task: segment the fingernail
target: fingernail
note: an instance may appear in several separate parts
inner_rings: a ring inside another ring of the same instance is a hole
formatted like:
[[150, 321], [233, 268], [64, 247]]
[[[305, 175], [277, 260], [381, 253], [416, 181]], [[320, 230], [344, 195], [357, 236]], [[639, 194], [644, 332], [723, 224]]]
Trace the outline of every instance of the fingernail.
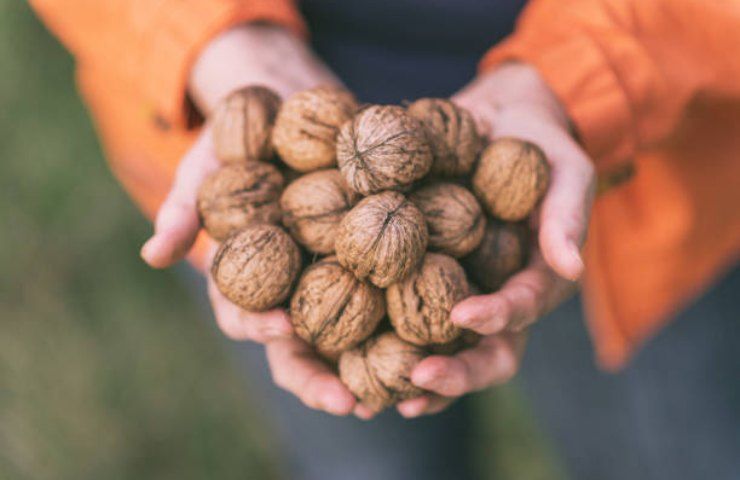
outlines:
[[428, 369], [423, 369], [420, 371], [416, 371], [412, 372], [412, 383], [420, 387], [425, 388], [430, 386], [436, 380], [437, 376], [436, 372], [432, 371]]
[[153, 238], [148, 239], [143, 245], [140, 250], [140, 256], [146, 261], [148, 261], [151, 255], [152, 245], [152, 243], [155, 237], [151, 237]]

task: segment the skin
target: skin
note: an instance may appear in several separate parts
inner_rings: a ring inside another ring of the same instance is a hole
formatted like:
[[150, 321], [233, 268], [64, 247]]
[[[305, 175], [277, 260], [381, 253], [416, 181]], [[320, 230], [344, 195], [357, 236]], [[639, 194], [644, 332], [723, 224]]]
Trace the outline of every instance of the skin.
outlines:
[[[400, 403], [397, 410], [407, 418], [439, 412], [461, 395], [506, 382], [516, 374], [526, 340], [526, 328], [573, 293], [584, 266], [579, 249], [584, 242], [596, 177], [591, 163], [571, 135], [563, 108], [533, 68], [522, 64], [508, 64], [478, 77], [452, 99], [472, 112], [482, 133], [491, 137], [514, 136], [530, 140], [544, 149], [552, 166], [552, 183], [540, 207], [532, 216], [532, 223], [540, 232], [529, 265], [493, 294], [469, 297], [452, 310], [452, 322], [485, 335], [477, 346], [451, 357], [433, 356], [422, 361], [411, 374], [413, 383], [433, 393]], [[279, 27], [247, 25], [226, 32], [212, 41], [196, 62], [190, 75], [189, 94], [206, 117], [221, 98], [240, 86], [255, 84], [267, 85], [283, 96], [322, 84], [339, 84], [338, 80], [300, 40]], [[217, 323], [226, 336], [239, 341], [249, 340], [264, 343], [275, 384], [295, 394], [309, 407], [337, 415], [353, 414], [367, 420], [373, 414], [356, 400], [326, 364], [316, 356], [308, 345], [294, 336], [287, 313], [281, 309], [260, 313], [246, 312], [223, 298], [209, 278], [209, 294]], [[142, 246], [141, 257], [154, 268], [165, 268], [182, 259], [192, 246], [200, 227], [196, 207], [197, 188], [205, 177], [218, 167], [208, 126], [182, 160], [171, 190], [156, 218], [154, 235]]]

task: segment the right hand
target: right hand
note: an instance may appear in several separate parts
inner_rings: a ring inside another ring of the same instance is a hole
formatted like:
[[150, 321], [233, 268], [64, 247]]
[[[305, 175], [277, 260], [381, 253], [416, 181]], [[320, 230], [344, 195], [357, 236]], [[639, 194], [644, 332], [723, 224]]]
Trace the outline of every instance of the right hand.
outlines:
[[[205, 117], [211, 113], [220, 100], [236, 89], [248, 85], [263, 85], [271, 88], [284, 98], [295, 92], [320, 85], [341, 83], [309, 49], [304, 42], [280, 27], [260, 25], [245, 25], [223, 33], [210, 43], [195, 63], [190, 77], [189, 94]], [[292, 334], [293, 330], [288, 314], [282, 308], [260, 313], [246, 311], [224, 298], [208, 274], [208, 293], [219, 328], [231, 339], [239, 341], [250, 340], [265, 344], [273, 376], [278, 385], [299, 397], [307, 406], [343, 416], [353, 411], [363, 417], [363, 408], [356, 409], [355, 399], [328, 366], [315, 355], [310, 347]], [[141, 256], [153, 268], [166, 268], [182, 259], [191, 248], [201, 227], [196, 206], [197, 192], [202, 181], [220, 165], [214, 151], [210, 127], [207, 123], [199, 137], [179, 165], [169, 194], [157, 214], [154, 234], [142, 247]], [[209, 250], [208, 267], [216, 248], [215, 241]]]

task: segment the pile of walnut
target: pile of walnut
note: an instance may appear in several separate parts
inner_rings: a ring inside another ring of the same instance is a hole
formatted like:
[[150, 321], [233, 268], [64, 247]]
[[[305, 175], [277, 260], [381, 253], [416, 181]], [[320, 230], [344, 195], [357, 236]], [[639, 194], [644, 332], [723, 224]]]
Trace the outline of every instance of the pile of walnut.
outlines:
[[474, 291], [491, 292], [525, 265], [530, 240], [525, 220], [548, 188], [549, 167], [539, 147], [517, 139], [499, 139], [485, 146], [469, 113], [445, 99], [420, 99], [407, 107], [371, 105], [360, 108], [351, 94], [337, 87], [321, 87], [297, 93], [282, 103], [276, 94], [263, 87], [251, 87], [235, 92], [223, 102], [212, 118], [215, 150], [223, 165], [202, 184], [197, 204], [205, 230], [222, 243], [212, 265], [212, 275], [222, 294], [246, 310], [259, 311], [288, 305], [296, 333], [337, 368], [342, 380], [363, 403], [375, 411], [423, 393], [408, 380], [413, 367], [429, 353], [451, 353], [473, 342], [473, 336], [450, 323], [451, 308]]

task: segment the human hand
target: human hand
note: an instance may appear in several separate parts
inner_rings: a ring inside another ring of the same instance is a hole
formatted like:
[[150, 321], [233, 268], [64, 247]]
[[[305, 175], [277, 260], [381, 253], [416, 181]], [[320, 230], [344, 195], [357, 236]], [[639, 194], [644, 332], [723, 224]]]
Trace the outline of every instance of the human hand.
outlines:
[[472, 112], [482, 132], [494, 138], [510, 136], [528, 140], [540, 146], [546, 154], [551, 167], [551, 183], [541, 205], [531, 217], [532, 225], [538, 232], [527, 267], [512, 277], [497, 291], [491, 294], [474, 296], [459, 303], [451, 312], [451, 321], [461, 327], [471, 329], [484, 336], [478, 345], [451, 357], [433, 356], [426, 358], [413, 371], [412, 382], [433, 393], [398, 404], [398, 410], [403, 416], [412, 417], [439, 412], [459, 396], [509, 381], [518, 370], [526, 341], [526, 328], [573, 294], [584, 267], [580, 249], [584, 241], [595, 190], [595, 174], [593, 164], [572, 136], [565, 113], [556, 98], [533, 68], [523, 64], [507, 64], [493, 72], [482, 75], [452, 99]]
[[[297, 91], [328, 84], [339, 84], [338, 80], [313, 54], [301, 40], [279, 27], [247, 25], [226, 32], [212, 41], [196, 62], [191, 73], [189, 94], [204, 116], [208, 116], [220, 100], [235, 90], [246, 85], [266, 85], [285, 97]], [[353, 397], [327, 365], [317, 358], [306, 344], [292, 336], [293, 329], [287, 313], [282, 308], [260, 313], [246, 311], [224, 298], [208, 274], [208, 292], [218, 326], [228, 338], [239, 341], [248, 340], [269, 344], [266, 348], [276, 383], [294, 393], [310, 407], [322, 409], [335, 414], [348, 414], [355, 406]], [[148, 264], [156, 268], [165, 268], [182, 259], [191, 248], [201, 227], [196, 207], [197, 192], [202, 181], [220, 165], [214, 151], [211, 131], [207, 123], [201, 134], [180, 163], [171, 189], [156, 218], [154, 234], [142, 248], [141, 255]], [[216, 248], [215, 242], [210, 248], [208, 266]]]

